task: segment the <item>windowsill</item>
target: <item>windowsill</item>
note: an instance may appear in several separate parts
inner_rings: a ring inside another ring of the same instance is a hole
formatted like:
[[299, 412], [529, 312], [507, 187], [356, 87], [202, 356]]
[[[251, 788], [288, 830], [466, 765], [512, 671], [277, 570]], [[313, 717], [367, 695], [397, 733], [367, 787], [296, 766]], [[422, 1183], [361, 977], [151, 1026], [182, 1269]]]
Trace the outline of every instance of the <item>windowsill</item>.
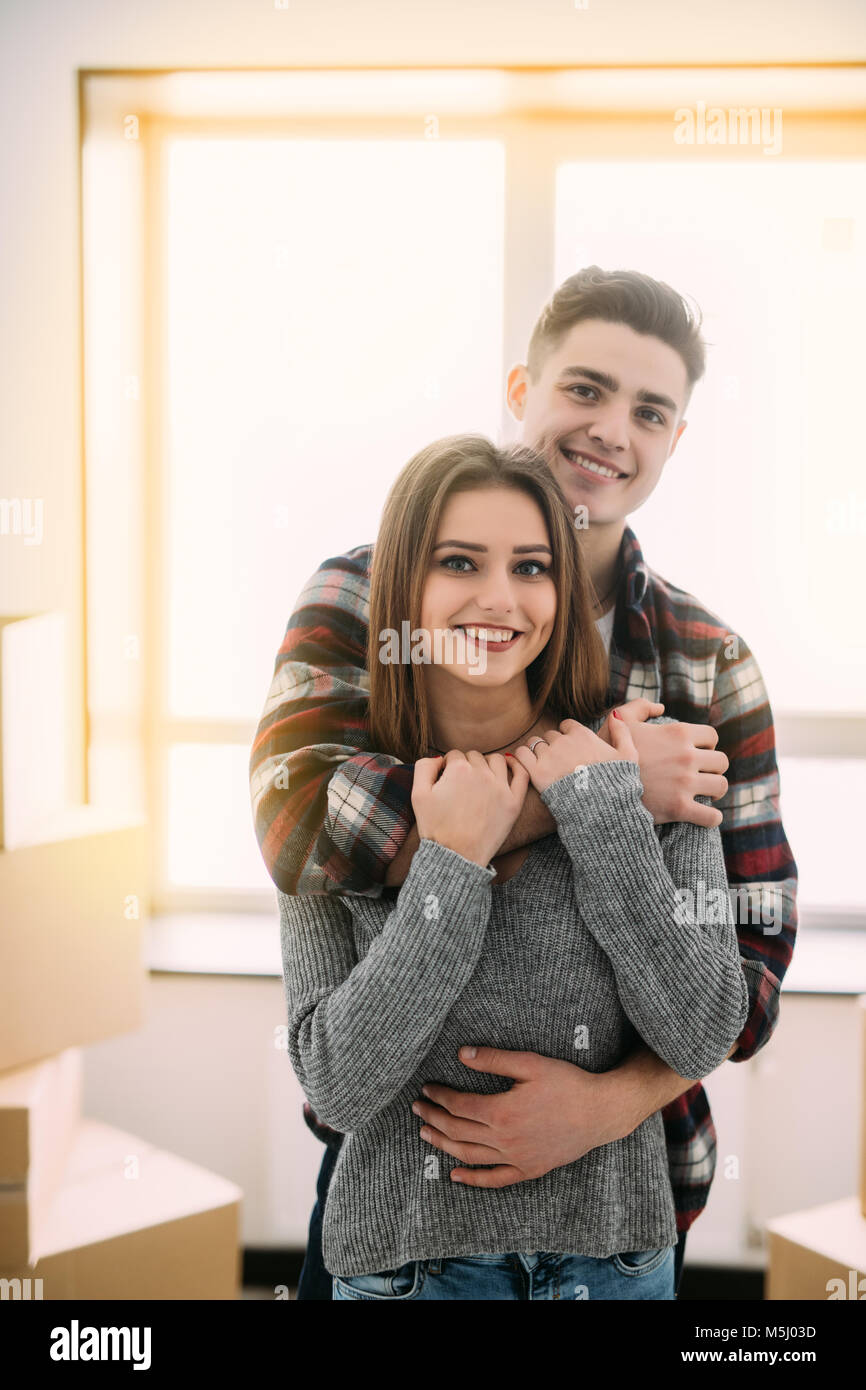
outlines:
[[783, 981], [783, 993], [807, 993], [831, 995], [857, 995], [866, 993], [866, 929], [828, 929], [798, 931], [791, 963]]
[[275, 907], [271, 913], [211, 913], [177, 912], [152, 917], [148, 922], [145, 935], [145, 958], [148, 971], [162, 973], [282, 977], [279, 913]]
[[[147, 969], [152, 972], [164, 973], [282, 977], [279, 916], [276, 910], [260, 914], [179, 912], [152, 917], [147, 925], [145, 941]], [[783, 983], [783, 992], [850, 996], [866, 993], [866, 929], [814, 928], [798, 932], [793, 958]]]

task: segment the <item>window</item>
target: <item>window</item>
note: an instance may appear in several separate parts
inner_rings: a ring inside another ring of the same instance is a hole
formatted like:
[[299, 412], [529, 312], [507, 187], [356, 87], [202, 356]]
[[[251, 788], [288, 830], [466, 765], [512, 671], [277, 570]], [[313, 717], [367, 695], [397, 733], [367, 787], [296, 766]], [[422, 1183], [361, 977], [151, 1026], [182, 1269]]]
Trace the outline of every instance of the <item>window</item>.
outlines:
[[[295, 598], [322, 558], [374, 539], [385, 494], [403, 463], [432, 439], [468, 427], [489, 434], [498, 430], [501, 350], [503, 153], [500, 142], [213, 140], [173, 138], [166, 145], [165, 217], [166, 399], [163, 605], [160, 624], [167, 634], [164, 738], [159, 740], [167, 756], [166, 887], [253, 887], [270, 884], [250, 828], [247, 764], [251, 739], [228, 745], [220, 728], [232, 720], [245, 730], [263, 700], [276, 652]], [[204, 739], [208, 720], [216, 737], [206, 743], [183, 744], [185, 723]]]
[[[864, 653], [853, 572], [866, 508], [850, 427], [866, 275], [866, 131], [853, 72], [732, 73], [261, 73], [86, 76], [83, 163], [90, 759], [91, 800], [145, 804], [154, 827], [153, 904], [156, 909], [273, 908], [273, 890], [253, 835], [246, 773], [249, 749], [287, 620], [304, 581], [327, 555], [373, 540], [389, 483], [413, 452], [439, 435], [466, 430], [515, 437], [502, 400], [505, 370], [522, 356], [537, 311], [558, 280], [587, 262], [640, 267], [693, 296], [704, 309], [709, 368], [689, 407], [689, 426], [655, 494], [632, 521], [651, 565], [697, 595], [747, 640], [760, 661], [776, 714], [786, 829], [801, 870], [803, 921], [845, 910], [866, 917], [866, 894], [838, 865], [857, 862], [852, 836], [865, 785]], [[676, 81], [683, 107], [720, 98], [784, 111], [784, 153], [748, 143], [715, 150], [676, 143], [670, 93]]]
[[866, 689], [866, 650], [862, 625], [843, 596], [856, 593], [859, 550], [853, 536], [866, 534], [860, 452], [851, 439], [852, 405], [859, 393], [861, 324], [866, 318], [866, 161], [773, 161], [760, 164], [694, 162], [687, 173], [672, 161], [562, 164], [557, 175], [557, 281], [585, 263], [635, 266], [691, 295], [703, 309], [708, 369], [688, 408], [689, 424], [656, 489], [635, 520], [646, 558], [664, 557], [658, 568], [720, 615], [756, 652], [771, 694], [800, 711], [821, 714], [854, 710]]

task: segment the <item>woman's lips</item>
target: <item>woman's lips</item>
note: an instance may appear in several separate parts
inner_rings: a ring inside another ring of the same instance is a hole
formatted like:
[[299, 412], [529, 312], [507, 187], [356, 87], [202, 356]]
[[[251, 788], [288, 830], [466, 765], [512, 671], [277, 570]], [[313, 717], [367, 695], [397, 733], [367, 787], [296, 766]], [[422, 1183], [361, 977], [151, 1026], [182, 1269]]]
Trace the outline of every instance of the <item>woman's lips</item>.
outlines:
[[510, 650], [524, 634], [519, 632], [510, 640], [506, 642], [494, 640], [489, 640], [481, 636], [470, 636], [460, 625], [454, 630], [463, 632], [467, 642], [474, 642], [479, 646], [483, 646], [488, 654], [493, 654], [500, 651]]

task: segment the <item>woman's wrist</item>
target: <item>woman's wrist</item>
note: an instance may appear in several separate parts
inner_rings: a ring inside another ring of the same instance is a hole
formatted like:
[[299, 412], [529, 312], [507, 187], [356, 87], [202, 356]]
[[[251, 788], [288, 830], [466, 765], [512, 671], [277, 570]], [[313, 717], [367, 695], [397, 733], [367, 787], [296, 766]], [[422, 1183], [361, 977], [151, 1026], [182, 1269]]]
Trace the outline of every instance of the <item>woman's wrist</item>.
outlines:
[[[625, 763], [630, 766], [633, 778], [640, 779], [640, 765], [634, 758], [614, 758], [596, 758], [584, 763], [577, 764], [559, 777], [551, 781], [538, 792], [541, 797], [553, 788], [563, 789], [571, 783], [579, 790], [587, 789], [590, 784], [590, 778], [596, 778], [590, 769], [613, 763]], [[599, 793], [609, 796], [614, 793], [614, 787], [605, 784], [603, 779], [597, 779]], [[629, 785], [629, 780], [617, 781], [616, 787]]]
[[446, 849], [463, 860], [483, 869], [489, 869], [491, 861], [490, 855], [484, 858], [485, 849], [472, 846], [467, 844], [458, 846], [438, 839], [431, 835], [421, 833], [419, 849], [425, 843], [436, 845], [442, 849]]
[[619, 762], [614, 766], [593, 764], [563, 777], [552, 783], [539, 794], [553, 816], [559, 834], [570, 853], [589, 854], [594, 861], [599, 854], [609, 853], [613, 845], [625, 841], [631, 843], [635, 834], [643, 834], [638, 824], [649, 815], [641, 800], [643, 789], [638, 765], [632, 762]]

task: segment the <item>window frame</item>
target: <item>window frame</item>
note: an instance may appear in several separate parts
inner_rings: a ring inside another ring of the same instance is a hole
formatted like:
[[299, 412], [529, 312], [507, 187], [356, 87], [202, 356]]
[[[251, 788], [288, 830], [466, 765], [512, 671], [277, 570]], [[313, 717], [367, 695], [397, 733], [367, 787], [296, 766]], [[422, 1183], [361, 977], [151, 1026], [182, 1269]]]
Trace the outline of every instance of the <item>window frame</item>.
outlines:
[[[168, 754], [172, 745], [186, 742], [251, 746], [259, 717], [248, 720], [179, 718], [165, 713], [167, 653], [166, 524], [164, 477], [165, 365], [161, 352], [166, 318], [166, 291], [163, 194], [166, 142], [173, 138], [386, 139], [424, 138], [417, 113], [303, 114], [172, 114], [144, 94], [152, 77], [81, 72], [81, 81], [110, 77], [119, 87], [112, 98], [115, 111], [136, 111], [141, 152], [144, 225], [142, 377], [151, 408], [142, 414], [145, 533], [143, 703], [141, 735], [146, 811], [152, 829], [151, 906], [154, 912], [273, 912], [273, 892], [172, 886], [167, 882], [165, 846], [168, 822]], [[673, 101], [639, 96], [648, 73], [628, 74], [634, 88], [630, 110], [614, 106], [616, 72], [604, 75], [608, 88], [589, 110], [557, 109], [557, 79], [583, 75], [579, 69], [561, 69], [532, 75], [535, 97], [521, 105], [518, 95], [502, 111], [447, 111], [441, 116], [440, 140], [498, 139], [505, 148], [505, 237], [502, 376], [523, 356], [528, 332], [554, 280], [556, 172], [560, 165], [574, 160], [706, 160], [705, 148], [673, 145]], [[862, 159], [866, 154], [866, 114], [853, 108], [843, 82], [822, 109], [816, 109], [813, 84], [823, 65], [806, 66], [800, 75], [786, 68], [796, 94], [798, 75], [812, 96], [785, 108], [785, 158]], [[775, 717], [779, 757], [866, 757], [866, 713], [845, 717], [781, 712]], [[862, 914], [816, 909], [808, 914], [810, 924], [866, 926], [866, 906]], [[760, 147], [714, 147], [713, 158], [738, 161], [761, 157]], [[718, 68], [692, 72], [691, 93], [702, 92]], [[502, 436], [507, 440], [515, 430], [502, 400]], [[492, 70], [519, 84], [530, 75], [506, 68]], [[99, 721], [88, 719], [88, 745], [99, 732]], [[86, 103], [82, 94], [82, 132], [87, 135]], [[743, 82], [756, 79], [741, 68], [736, 75]], [[447, 79], [452, 69], [428, 69]]]

